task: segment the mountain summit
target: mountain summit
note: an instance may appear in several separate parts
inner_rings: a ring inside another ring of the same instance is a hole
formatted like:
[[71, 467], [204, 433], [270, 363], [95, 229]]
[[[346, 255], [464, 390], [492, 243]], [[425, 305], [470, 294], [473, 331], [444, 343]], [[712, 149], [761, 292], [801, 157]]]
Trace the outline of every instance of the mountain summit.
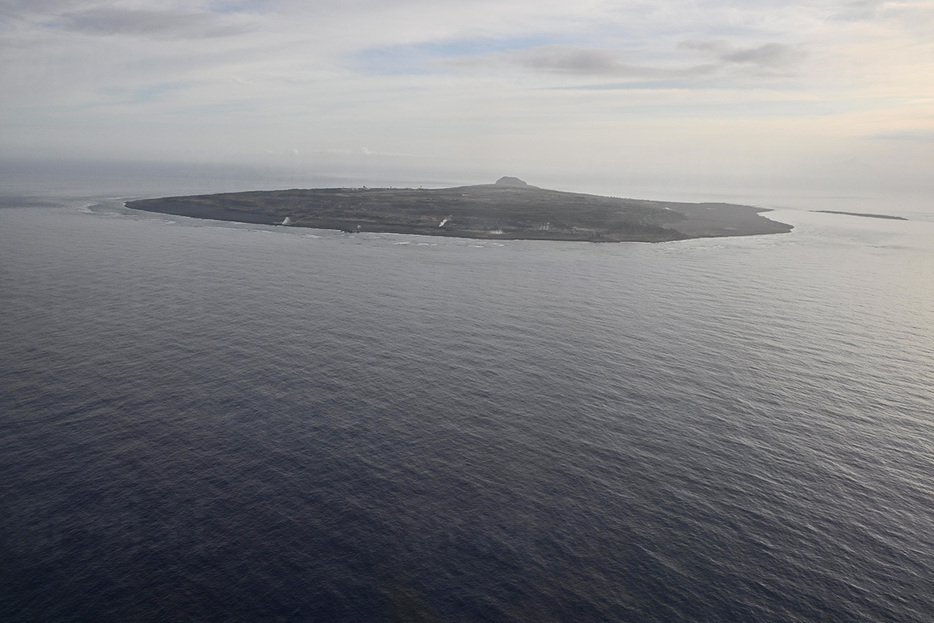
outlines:
[[529, 185], [524, 181], [516, 177], [504, 176], [495, 182], [496, 185], [515, 187], [528, 187]]

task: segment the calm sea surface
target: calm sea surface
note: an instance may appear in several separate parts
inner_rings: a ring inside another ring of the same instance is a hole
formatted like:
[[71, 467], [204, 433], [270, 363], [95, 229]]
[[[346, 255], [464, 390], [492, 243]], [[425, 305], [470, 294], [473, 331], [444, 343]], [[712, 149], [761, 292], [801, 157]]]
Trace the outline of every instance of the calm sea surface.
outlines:
[[[57, 187], [52, 193], [6, 198], [0, 211], [0, 605], [3, 621], [775, 621], [882, 621], [930, 623], [934, 609], [934, 217], [920, 209], [904, 222], [782, 209], [771, 217], [797, 226], [792, 234], [650, 245], [480, 241], [247, 226], [131, 212], [115, 197], [90, 197]], [[815, 200], [812, 209], [843, 209]]]

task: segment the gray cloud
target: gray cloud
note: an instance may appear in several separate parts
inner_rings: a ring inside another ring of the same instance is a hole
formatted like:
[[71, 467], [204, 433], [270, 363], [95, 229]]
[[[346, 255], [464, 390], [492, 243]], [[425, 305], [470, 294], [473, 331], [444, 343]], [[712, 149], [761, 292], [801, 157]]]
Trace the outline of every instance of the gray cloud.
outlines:
[[724, 70], [732, 65], [744, 65], [758, 70], [761, 75], [775, 75], [792, 68], [800, 62], [805, 56], [804, 52], [797, 46], [773, 42], [754, 47], [740, 48], [735, 48], [726, 42], [721, 40], [707, 41], [688, 40], [679, 44], [679, 49], [695, 51], [709, 56], [713, 56]]
[[731, 52], [731, 47], [724, 41], [717, 40], [713, 41], [706, 41], [688, 40], [679, 44], [679, 49], [691, 50], [720, 55]]
[[606, 50], [591, 49], [557, 45], [551, 45], [520, 51], [507, 53], [513, 62], [529, 69], [562, 73], [612, 75], [641, 73], [641, 69], [620, 62], [616, 54]]
[[795, 64], [803, 55], [794, 47], [777, 43], [769, 43], [758, 47], [743, 49], [721, 55], [722, 60], [734, 63], [746, 63], [764, 67], [785, 67]]
[[183, 13], [163, 11], [137, 10], [103, 8], [63, 14], [57, 25], [68, 30], [99, 35], [114, 35], [118, 34], [157, 37], [158, 38], [195, 38], [227, 36], [241, 33], [250, 29], [229, 23], [220, 16], [206, 13]]
[[0, 17], [5, 17], [21, 19], [51, 10], [56, 10], [60, 11], [67, 8], [71, 5], [80, 5], [80, 0], [63, 1], [51, 0], [4, 0], [0, 5]]
[[706, 75], [715, 70], [715, 65], [699, 65], [683, 68], [667, 68], [625, 63], [618, 52], [600, 49], [563, 45], [548, 45], [522, 50], [513, 50], [489, 55], [452, 61], [456, 65], [471, 66], [507, 65], [538, 72], [584, 76], [597, 76], [623, 78], [655, 79]]
[[779, 43], [767, 43], [756, 47], [736, 48], [724, 41], [685, 41], [679, 45], [679, 49], [694, 51], [712, 58], [712, 62], [677, 66], [626, 63], [619, 51], [564, 45], [550, 45], [520, 50], [513, 50], [477, 57], [455, 60], [452, 64], [464, 66], [511, 66], [536, 72], [568, 75], [661, 81], [677, 80], [684, 89], [693, 81], [716, 76], [754, 78], [781, 76], [800, 61], [804, 54], [796, 47]]
[[836, 12], [833, 16], [834, 19], [845, 21], [855, 21], [868, 20], [875, 17], [884, 4], [884, 0], [856, 0], [850, 2], [844, 3]]

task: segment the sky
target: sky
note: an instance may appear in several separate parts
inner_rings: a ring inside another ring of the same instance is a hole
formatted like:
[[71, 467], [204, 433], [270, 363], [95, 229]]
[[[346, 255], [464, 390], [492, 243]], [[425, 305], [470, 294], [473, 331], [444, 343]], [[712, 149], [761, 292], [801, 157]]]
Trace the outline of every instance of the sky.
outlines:
[[934, 0], [874, 1], [675, 0], [631, 1], [574, 0], [2, 0], [0, 14], [0, 160], [102, 160], [259, 165], [385, 179], [442, 179], [474, 184], [513, 174], [538, 185], [582, 189], [654, 184], [703, 189], [741, 186], [822, 188], [829, 192], [885, 192], [890, 189], [934, 190]]

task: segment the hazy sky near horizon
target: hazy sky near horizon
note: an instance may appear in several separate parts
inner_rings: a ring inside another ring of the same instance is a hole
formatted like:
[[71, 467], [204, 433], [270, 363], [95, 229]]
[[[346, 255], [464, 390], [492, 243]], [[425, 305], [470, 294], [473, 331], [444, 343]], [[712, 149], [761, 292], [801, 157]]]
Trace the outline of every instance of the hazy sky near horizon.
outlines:
[[462, 0], [5, 0], [0, 7], [0, 158], [166, 160], [296, 167], [359, 175], [445, 176], [470, 182], [501, 174], [517, 175], [541, 184], [658, 182], [709, 187], [737, 183], [778, 187], [787, 184], [843, 189], [932, 188], [934, 161], [934, 0], [879, 1], [671, 0], [650, 1]]

